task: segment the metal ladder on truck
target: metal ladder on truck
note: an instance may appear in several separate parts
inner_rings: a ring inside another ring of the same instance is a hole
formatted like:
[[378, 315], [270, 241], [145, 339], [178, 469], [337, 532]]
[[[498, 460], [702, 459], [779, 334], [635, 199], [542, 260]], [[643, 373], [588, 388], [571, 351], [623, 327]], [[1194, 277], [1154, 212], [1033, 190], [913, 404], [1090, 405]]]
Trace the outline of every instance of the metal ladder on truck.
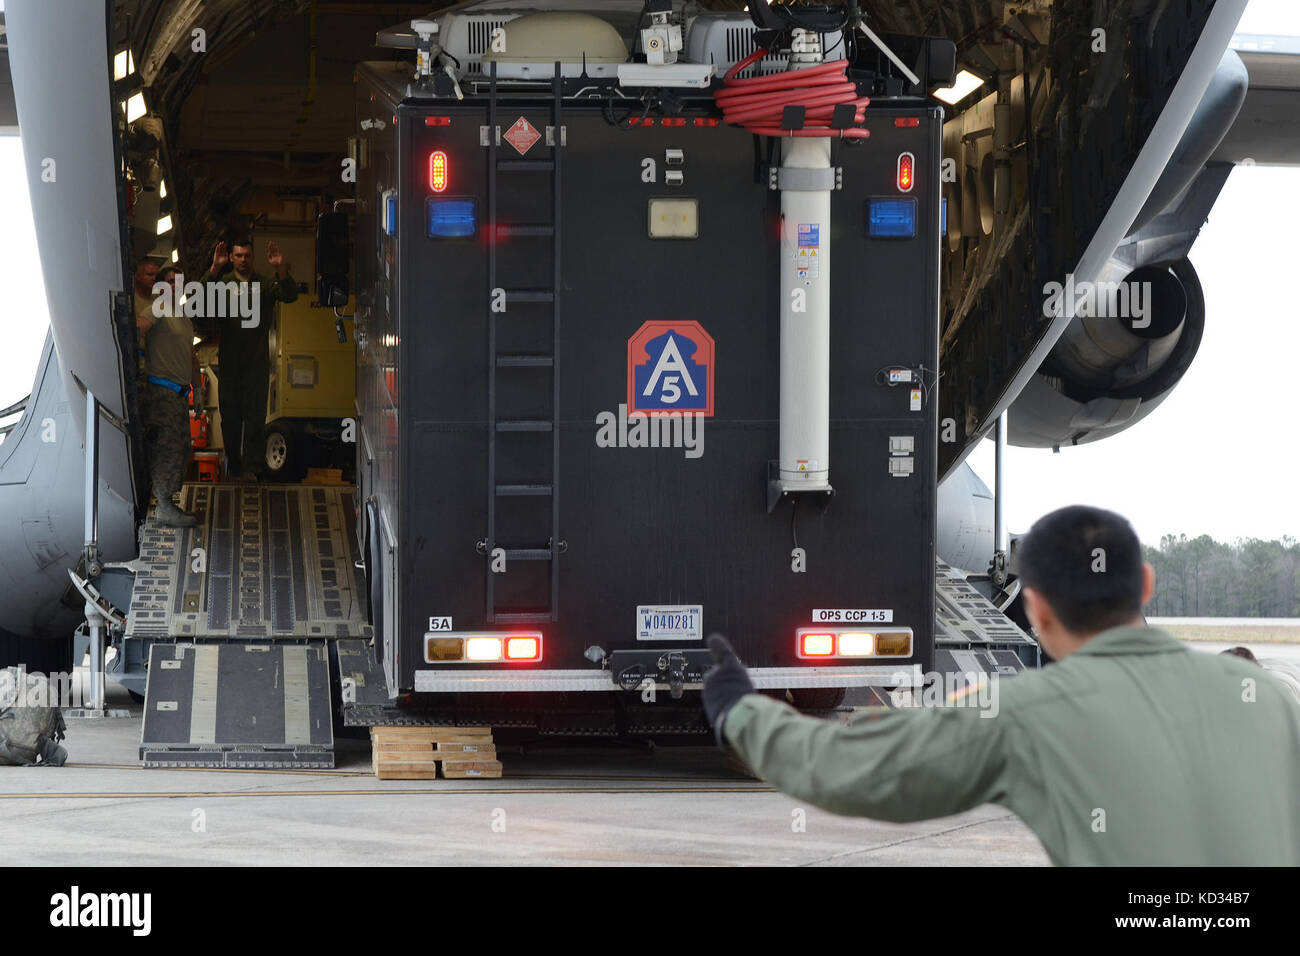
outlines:
[[[565, 546], [559, 537], [559, 503], [558, 486], [560, 449], [559, 392], [559, 360], [561, 317], [561, 268], [560, 235], [563, 128], [563, 82], [559, 63], [555, 64], [546, 143], [551, 149], [551, 159], [502, 158], [496, 63], [491, 64], [489, 76], [488, 124], [482, 141], [488, 150], [488, 302], [487, 531], [481, 550], [486, 554], [486, 622], [491, 623], [542, 623], [557, 620], [559, 588], [559, 557]], [[498, 242], [509, 237], [549, 240], [551, 251], [550, 288], [519, 288], [501, 284], [498, 272]], [[527, 224], [498, 223], [499, 176], [534, 176], [550, 173], [551, 220]], [[550, 305], [551, 343], [550, 352], [506, 353], [498, 350], [498, 322], [519, 304]], [[542, 432], [551, 435], [550, 474], [501, 482], [498, 473], [498, 452], [528, 434]], [[541, 398], [547, 370], [550, 374], [550, 418], [500, 418], [498, 412], [498, 375], [527, 375]], [[503, 557], [505, 574], [516, 562], [549, 562], [548, 591], [544, 600], [529, 603], [529, 608], [499, 606], [498, 578]], [[549, 510], [549, 534], [545, 542], [511, 541], [508, 528], [504, 533], [497, 515], [503, 499], [530, 499]], [[493, 306], [499, 295], [503, 290], [505, 311], [500, 313]]]

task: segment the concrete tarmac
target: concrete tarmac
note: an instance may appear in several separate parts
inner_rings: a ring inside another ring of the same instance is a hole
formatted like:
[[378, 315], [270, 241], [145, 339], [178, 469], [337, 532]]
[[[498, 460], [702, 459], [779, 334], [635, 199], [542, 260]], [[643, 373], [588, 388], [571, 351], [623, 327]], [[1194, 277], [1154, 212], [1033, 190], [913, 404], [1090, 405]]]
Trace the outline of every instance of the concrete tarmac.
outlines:
[[[912, 824], [891, 824], [837, 816], [808, 807], [728, 768], [713, 747], [568, 746], [502, 754], [506, 776], [500, 780], [379, 780], [371, 774], [369, 741], [340, 739], [335, 771], [224, 771], [141, 768], [138, 756], [141, 707], [111, 684], [109, 706], [130, 709], [130, 718], [69, 719], [69, 764], [62, 768], [0, 768], [0, 865], [538, 865], [692, 865], [871, 866], [1045, 865], [1048, 861], [1036, 838], [1012, 813], [990, 804], [953, 817]], [[1260, 656], [1292, 656], [1277, 645], [1257, 645]], [[1216, 652], [1222, 645], [1194, 645], [1199, 651]]]
[[110, 707], [130, 708], [131, 717], [68, 720], [69, 764], [62, 768], [0, 768], [0, 865], [567, 865], [1046, 865], [1047, 859], [1034, 835], [1010, 812], [991, 805], [949, 818], [901, 826], [836, 816], [802, 804], [728, 768], [713, 747], [568, 746], [502, 754], [506, 776], [500, 780], [379, 780], [371, 773], [369, 740], [340, 739], [335, 771], [225, 771], [142, 768], [139, 764], [140, 709], [120, 688], [110, 687]]

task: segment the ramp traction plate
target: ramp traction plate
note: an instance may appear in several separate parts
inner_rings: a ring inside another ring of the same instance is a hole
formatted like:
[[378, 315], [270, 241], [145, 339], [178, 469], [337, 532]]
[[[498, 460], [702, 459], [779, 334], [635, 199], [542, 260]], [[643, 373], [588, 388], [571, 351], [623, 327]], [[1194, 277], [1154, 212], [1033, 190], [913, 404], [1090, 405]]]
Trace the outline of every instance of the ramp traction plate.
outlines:
[[143, 639], [238, 638], [371, 638], [373, 629], [368, 623], [364, 591], [355, 568], [354, 502], [351, 487], [198, 483], [184, 486], [181, 506], [199, 515], [198, 527], [181, 529], [160, 527], [152, 514], [144, 527], [126, 632], [129, 636]]
[[140, 756], [146, 766], [285, 768], [333, 768], [334, 762], [328, 650], [322, 641], [306, 644], [229, 643], [154, 645], [149, 664]]

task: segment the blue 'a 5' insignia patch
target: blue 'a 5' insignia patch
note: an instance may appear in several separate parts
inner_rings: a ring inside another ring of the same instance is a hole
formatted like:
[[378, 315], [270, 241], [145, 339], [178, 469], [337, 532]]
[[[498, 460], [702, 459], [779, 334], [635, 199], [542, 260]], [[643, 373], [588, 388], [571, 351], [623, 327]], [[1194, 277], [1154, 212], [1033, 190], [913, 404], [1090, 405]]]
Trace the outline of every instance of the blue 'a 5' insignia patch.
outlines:
[[698, 322], [646, 322], [628, 342], [627, 378], [628, 386], [628, 413], [660, 414], [671, 412], [697, 413], [709, 416], [714, 415], [714, 341]]

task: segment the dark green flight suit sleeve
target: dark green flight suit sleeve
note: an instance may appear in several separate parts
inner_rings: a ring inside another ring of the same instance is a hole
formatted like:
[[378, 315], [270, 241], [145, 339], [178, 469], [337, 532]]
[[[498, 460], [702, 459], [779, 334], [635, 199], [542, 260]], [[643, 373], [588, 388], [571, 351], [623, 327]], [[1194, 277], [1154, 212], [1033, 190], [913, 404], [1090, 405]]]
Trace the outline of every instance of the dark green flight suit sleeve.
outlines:
[[736, 751], [758, 775], [787, 794], [832, 812], [895, 822], [907, 822], [958, 813], [988, 802], [1001, 802], [1008, 790], [1007, 716], [980, 717], [981, 710], [974, 707], [923, 708], [859, 713], [850, 724], [804, 716], [788, 705], [755, 693], [740, 699], [726, 716], [723, 733]]
[[287, 274], [283, 279], [274, 279], [268, 283], [273, 301], [288, 303], [296, 301], [298, 294], [296, 281]]

